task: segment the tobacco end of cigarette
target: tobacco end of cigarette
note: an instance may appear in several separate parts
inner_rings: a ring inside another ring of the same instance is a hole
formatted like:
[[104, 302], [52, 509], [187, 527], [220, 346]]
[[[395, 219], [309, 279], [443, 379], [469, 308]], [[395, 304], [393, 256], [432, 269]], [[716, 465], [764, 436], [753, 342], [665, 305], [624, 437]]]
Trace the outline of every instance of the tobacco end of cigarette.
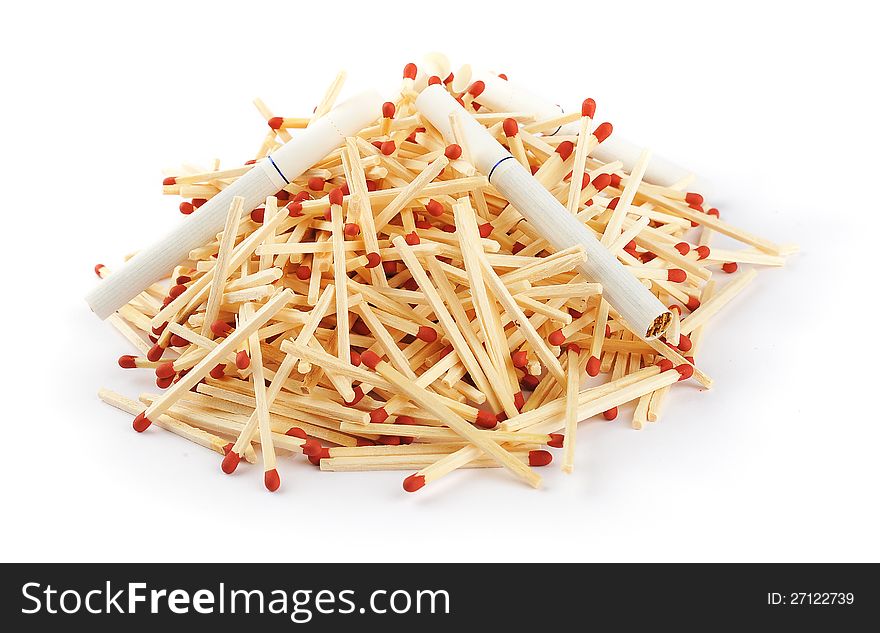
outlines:
[[271, 492], [277, 491], [280, 486], [280, 477], [276, 469], [272, 469], [264, 472], [264, 484], [267, 490]]
[[403, 489], [409, 493], [415, 492], [421, 488], [425, 485], [425, 477], [421, 475], [414, 474], [405, 478], [403, 482]]
[[151, 425], [151, 421], [144, 415], [143, 411], [134, 418], [132, 425], [133, 429], [139, 433], [143, 432]]
[[537, 450], [531, 450], [528, 455], [529, 465], [533, 467], [540, 467], [545, 466], [551, 463], [553, 458], [551, 452], [541, 449]]
[[671, 322], [672, 318], [671, 312], [667, 311], [656, 317], [646, 332], [645, 336], [648, 338], [652, 338], [661, 335], [667, 328]]
[[236, 469], [242, 457], [230, 447], [223, 459], [221, 463], [221, 469], [226, 474], [232, 474]]

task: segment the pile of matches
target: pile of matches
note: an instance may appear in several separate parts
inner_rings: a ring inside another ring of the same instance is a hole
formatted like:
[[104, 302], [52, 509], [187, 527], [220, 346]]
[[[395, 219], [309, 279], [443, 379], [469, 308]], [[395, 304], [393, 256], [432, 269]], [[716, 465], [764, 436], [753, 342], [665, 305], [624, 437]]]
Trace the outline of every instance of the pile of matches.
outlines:
[[[406, 64], [400, 93], [387, 102], [369, 93], [335, 109], [345, 75], [340, 72], [311, 116], [276, 117], [261, 100], [254, 103], [269, 127], [254, 158], [234, 167], [184, 168], [168, 172], [163, 193], [182, 197], [183, 224], [161, 244], [134, 257], [116, 273], [97, 265], [100, 284], [89, 301], [138, 351], [118, 359], [119, 366], [153, 371], [158, 391], [133, 399], [102, 389], [100, 399], [133, 415], [136, 432], [157, 426], [221, 454], [223, 473], [232, 474], [241, 462], [262, 463], [267, 490], [280, 488], [276, 457], [303, 454], [323, 471], [407, 470], [402, 488], [411, 493], [459, 468], [503, 467], [536, 488], [542, 479], [533, 469], [551, 463], [549, 447], [562, 449], [562, 470], [573, 471], [577, 423], [598, 415], [609, 421], [625, 417], [635, 430], [659, 419], [671, 387], [683, 381], [713, 384], [694, 361], [706, 324], [756, 277], [756, 266], [780, 266], [796, 248], [776, 245], [727, 223], [692, 190], [693, 175], [669, 182], [669, 164], [651, 177], [649, 152], [638, 149], [619, 159], [609, 154], [612, 125], [593, 122], [597, 104], [590, 98], [570, 114], [542, 107], [525, 89], [507, 107], [482, 96], [508, 80], [505, 75], [477, 76], [468, 66], [452, 74], [444, 57], [434, 54], [424, 65]], [[540, 184], [541, 195], [511, 203], [515, 187], [490, 173], [503, 165], [515, 168], [519, 183]], [[572, 232], [562, 214], [590, 239], [562, 248]], [[725, 249], [711, 246], [716, 232], [742, 244]], [[609, 254], [612, 264], [601, 270], [588, 265]], [[432, 113], [454, 101], [446, 122]], [[641, 297], [626, 303], [633, 279]], [[489, 148], [502, 158], [484, 165]]]

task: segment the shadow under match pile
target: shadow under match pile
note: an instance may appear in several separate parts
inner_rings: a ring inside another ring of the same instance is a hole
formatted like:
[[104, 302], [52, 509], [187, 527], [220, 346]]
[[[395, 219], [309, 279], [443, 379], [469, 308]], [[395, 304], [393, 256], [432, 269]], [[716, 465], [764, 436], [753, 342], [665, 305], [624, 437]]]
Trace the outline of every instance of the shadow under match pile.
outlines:
[[155, 426], [215, 451], [224, 474], [261, 464], [266, 488], [274, 492], [282, 484], [276, 459], [302, 455], [325, 471], [404, 470], [403, 489], [412, 492], [460, 468], [501, 467], [536, 488], [542, 480], [535, 468], [551, 464], [550, 448], [559, 449], [562, 470], [573, 472], [577, 423], [592, 418], [623, 421], [638, 430], [659, 419], [672, 389], [713, 385], [696, 358], [708, 322], [755, 279], [759, 267], [780, 266], [797, 248], [777, 244], [730, 224], [696, 192], [694, 175], [617, 136], [608, 122], [598, 122], [596, 102], [587, 98], [578, 111], [568, 113], [503, 76], [462, 66], [453, 73], [445, 56], [434, 54], [405, 67], [399, 92], [387, 101], [372, 91], [339, 101], [346, 74], [337, 75], [310, 116], [278, 117], [259, 99], [254, 103], [268, 125], [255, 156], [235, 166], [185, 167], [166, 174], [164, 193], [181, 197], [182, 223], [114, 271], [97, 265], [100, 283], [87, 299], [93, 310], [117, 329], [135, 348], [118, 365], [154, 373], [158, 391], [131, 398], [103, 389], [100, 398], [134, 416], [133, 429], [151, 434]]

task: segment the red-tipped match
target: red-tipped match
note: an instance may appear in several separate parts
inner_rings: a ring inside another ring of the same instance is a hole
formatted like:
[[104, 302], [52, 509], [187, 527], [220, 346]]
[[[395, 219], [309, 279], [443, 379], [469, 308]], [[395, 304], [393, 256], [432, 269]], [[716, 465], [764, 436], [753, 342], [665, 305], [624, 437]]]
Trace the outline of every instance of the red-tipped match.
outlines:
[[608, 122], [603, 122], [596, 128], [593, 134], [596, 138], [599, 143], [603, 142], [606, 139], [610, 136], [613, 130], [612, 124]]
[[265, 209], [261, 207], [253, 209], [250, 213], [250, 219], [254, 222], [258, 224], [263, 224], [265, 217]]
[[311, 273], [311, 267], [303, 265], [299, 265], [294, 273], [299, 280], [304, 281], [309, 280]]
[[194, 213], [195, 208], [193, 204], [189, 202], [184, 201], [179, 204], [179, 210], [182, 214], [187, 215]]
[[488, 411], [480, 410], [477, 414], [475, 421], [476, 425], [482, 428], [491, 429], [497, 425], [497, 418], [495, 414]]
[[180, 336], [176, 334], [172, 334], [169, 339], [169, 346], [174, 347], [184, 347], [190, 344], [187, 340]]
[[355, 395], [352, 401], [344, 401], [345, 406], [352, 407], [359, 403], [363, 399], [364, 395], [363, 389], [359, 386], [353, 387], [353, 390]]
[[325, 221], [330, 222], [332, 221], [332, 208], [328, 206], [328, 207], [324, 212], [324, 213], [323, 217]]
[[621, 182], [622, 180], [620, 175], [615, 173], [610, 175], [610, 185], [614, 188], [620, 188]]
[[420, 239], [416, 232], [412, 232], [404, 236], [405, 240], [408, 245], [413, 246], [420, 244]]
[[359, 438], [356, 438], [357, 445], [358, 447], [365, 446], [374, 446], [377, 444], [371, 440], [366, 438], [362, 438], [358, 437]]
[[130, 369], [136, 368], [136, 360], [135, 356], [129, 355], [124, 355], [119, 357], [118, 363], [121, 368]]
[[574, 144], [570, 141], [564, 141], [557, 146], [556, 152], [560, 157], [563, 161], [567, 160], [572, 153], [574, 149]]
[[517, 254], [518, 253], [525, 248], [525, 245], [520, 242], [517, 241], [512, 245], [511, 250], [513, 254]]
[[701, 260], [707, 258], [711, 252], [709, 247], [705, 245], [702, 245], [694, 249], [698, 256], [698, 260]]
[[429, 77], [428, 82], [427, 82], [429, 86], [434, 85], [438, 85], [442, 84], [442, 81], [440, 77], [435, 75], [431, 75], [433, 76]]
[[525, 399], [524, 395], [522, 391], [518, 391], [514, 396], [514, 404], [517, 410], [521, 411], [525, 403]]
[[529, 465], [533, 467], [540, 467], [548, 465], [552, 462], [552, 455], [549, 451], [543, 450], [531, 450], [528, 455]]
[[596, 108], [596, 103], [592, 98], [588, 98], [583, 101], [581, 111], [582, 117], [586, 117], [593, 118], [595, 114]]
[[693, 376], [694, 372], [693, 366], [689, 364], [682, 364], [675, 367], [675, 369], [680, 375], [679, 381], [683, 381], [688, 379]]
[[232, 474], [236, 469], [242, 457], [237, 453], [230, 449], [224, 457], [221, 463], [221, 470], [226, 474]]
[[352, 349], [350, 352], [350, 362], [354, 367], [360, 366], [361, 362], [361, 357], [360, 353]]
[[690, 296], [685, 306], [692, 312], [698, 308], [699, 308], [701, 304], [699, 299], [694, 296]]
[[283, 189], [277, 192], [275, 197], [280, 201], [288, 201], [290, 198], [290, 192], [287, 191]]
[[361, 355], [361, 362], [365, 365], [371, 369], [375, 370], [377, 366], [381, 361], [381, 357], [377, 354], [371, 350], [365, 350]]
[[277, 491], [280, 486], [280, 478], [278, 473], [276, 469], [272, 469], [264, 472], [264, 484], [267, 490], [273, 492]]
[[674, 368], [674, 366], [672, 362], [665, 358], [663, 358], [655, 364], [661, 369], [661, 373], [669, 370]]
[[586, 370], [589, 376], [594, 377], [598, 375], [600, 370], [601, 363], [599, 358], [595, 356], [591, 356], [588, 360], [586, 367]]
[[579, 355], [581, 351], [580, 347], [576, 344], [575, 343], [567, 344], [566, 351], [572, 352], [576, 355]]
[[367, 263], [365, 267], [369, 269], [374, 268], [381, 263], [381, 257], [379, 253], [376, 252], [366, 253], [367, 259]]
[[503, 121], [502, 128], [504, 133], [506, 137], [510, 138], [516, 136], [518, 133], [518, 123], [515, 119], [511, 118], [507, 118]]
[[105, 268], [105, 265], [99, 263], [94, 266], [94, 271], [97, 276], [100, 277], [102, 276], [101, 271], [101, 270]]
[[342, 205], [344, 196], [341, 188], [338, 187], [331, 190], [328, 195], [329, 203], [332, 205]]
[[369, 413], [371, 423], [379, 424], [384, 422], [388, 419], [389, 415], [383, 407], [379, 407]]
[[443, 205], [434, 199], [430, 199], [428, 203], [425, 205], [425, 209], [428, 214], [434, 217], [437, 217], [443, 214], [444, 210]]
[[391, 446], [399, 446], [401, 443], [401, 439], [399, 436], [391, 435], [381, 435], [377, 438], [377, 442], [382, 445]]
[[457, 144], [450, 144], [445, 148], [444, 155], [450, 160], [456, 160], [460, 158], [462, 154], [462, 148]]
[[722, 264], [722, 270], [726, 273], [730, 274], [736, 272], [738, 269], [738, 264], [735, 262], [730, 262]]
[[158, 378], [163, 379], [167, 379], [173, 377], [176, 373], [172, 361], [167, 361], [157, 366], [155, 370], [155, 374]]
[[675, 244], [674, 248], [683, 256], [687, 255], [691, 249], [690, 245], [686, 242], [681, 242]]
[[302, 216], [302, 203], [298, 201], [294, 201], [289, 203], [286, 207], [288, 211], [288, 215], [293, 218]]
[[702, 205], [704, 201], [703, 195], [693, 192], [688, 192], [685, 197], [685, 201], [690, 205]]
[[217, 365], [211, 370], [209, 374], [212, 378], [217, 379], [221, 379], [225, 374], [226, 365], [221, 363]]
[[151, 425], [151, 421], [145, 417], [144, 412], [142, 412], [135, 417], [132, 424], [133, 429], [139, 433], [143, 432]]
[[615, 210], [620, 201], [620, 197], [619, 196], [614, 198], [608, 203], [607, 208], [611, 210]]
[[280, 129], [283, 124], [283, 117], [277, 117], [277, 116], [269, 119], [267, 122], [268, 125], [271, 129], [276, 130]]
[[427, 326], [419, 326], [417, 336], [417, 338], [425, 342], [430, 343], [436, 341], [438, 337], [438, 333], [434, 328]]
[[552, 345], [557, 346], [562, 345], [565, 341], [565, 336], [561, 330], [553, 331], [548, 337], [548, 342]]
[[312, 438], [307, 438], [305, 442], [300, 447], [303, 453], [308, 456], [316, 455], [320, 453], [322, 447], [320, 443], [316, 440]]
[[718, 209], [716, 208], [711, 208], [706, 211], [707, 216], [708, 215], [713, 216], [717, 218], [720, 218], [720, 213]]
[[165, 350], [157, 344], [154, 344], [146, 354], [148, 360], [154, 362], [158, 361], [162, 356]]
[[326, 182], [323, 178], [316, 176], [309, 178], [308, 183], [308, 188], [314, 191], [322, 191]]
[[468, 89], [468, 93], [475, 98], [484, 92], [485, 88], [485, 83], [481, 80], [476, 80]]
[[423, 487], [426, 484], [425, 477], [421, 475], [414, 474], [405, 478], [403, 482], [403, 489], [407, 492], [415, 492]]
[[564, 435], [559, 433], [551, 433], [549, 435], [550, 439], [547, 443], [548, 446], [555, 448], [563, 448], [564, 444]]
[[176, 184], [176, 178], [174, 177], [165, 177], [162, 182], [163, 186], [171, 186]]
[[178, 284], [170, 288], [168, 297], [169, 296], [174, 299], [181, 295], [181, 294], [187, 290], [186, 286], [182, 284]]
[[687, 280], [687, 275], [685, 271], [681, 269], [668, 269], [667, 274], [667, 280], [671, 282], [677, 283], [681, 283]]
[[679, 342], [678, 349], [683, 352], [689, 352], [692, 348], [692, 342], [688, 336], [684, 334], [679, 334]]
[[244, 370], [248, 368], [250, 364], [250, 357], [246, 350], [240, 350], [236, 355], [236, 367], [240, 370]]
[[344, 234], [349, 237], [355, 237], [360, 234], [360, 226], [356, 223], [346, 223], [343, 230]]
[[161, 389], [166, 389], [171, 386], [174, 380], [174, 376], [166, 378], [157, 378], [155, 382], [156, 386]]
[[396, 275], [398, 270], [397, 266], [397, 262], [393, 261], [383, 261], [382, 263], [383, 269], [386, 275]]
[[404, 68], [403, 73], [403, 78], [413, 80], [415, 79], [418, 71], [417, 66], [413, 63], [407, 63]]
[[388, 156], [392, 154], [396, 151], [396, 146], [395, 142], [391, 140], [388, 140], [381, 143], [380, 147], [380, 151], [383, 155]]
[[603, 412], [603, 416], [607, 421], [611, 421], [617, 418], [618, 412], [618, 407], [614, 407], [610, 409]]
[[228, 323], [224, 321], [218, 319], [211, 324], [210, 328], [213, 334], [218, 337], [222, 336], [224, 337], [228, 335], [233, 332], [233, 327]]
[[518, 368], [522, 368], [526, 366], [528, 362], [528, 356], [526, 351], [520, 350], [511, 354], [511, 357], [514, 367]]
[[391, 102], [385, 102], [382, 106], [382, 116], [389, 119], [394, 117], [396, 110], [395, 104]]
[[421, 229], [425, 230], [433, 228], [433, 225], [428, 221], [424, 219], [419, 219], [415, 221], [415, 225], [417, 229]]
[[351, 325], [351, 330], [356, 334], [367, 336], [371, 333], [369, 328], [366, 323], [359, 319]]
[[408, 425], [416, 425], [418, 424], [414, 418], [410, 416], [404, 415], [398, 415], [395, 419], [395, 424]]
[[597, 191], [601, 191], [608, 187], [611, 183], [611, 175], [603, 173], [595, 177], [592, 182], [593, 186]]
[[489, 237], [494, 229], [493, 225], [488, 222], [478, 225], [480, 237], [485, 239]]
[[529, 374], [525, 374], [522, 378], [520, 382], [521, 386], [526, 390], [533, 391], [540, 383], [540, 379], [536, 376]]

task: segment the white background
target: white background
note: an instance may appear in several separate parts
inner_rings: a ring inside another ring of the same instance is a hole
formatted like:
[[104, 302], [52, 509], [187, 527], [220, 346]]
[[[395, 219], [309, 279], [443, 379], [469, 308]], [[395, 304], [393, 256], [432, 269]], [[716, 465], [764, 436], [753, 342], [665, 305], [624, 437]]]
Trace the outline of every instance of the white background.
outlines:
[[[880, 428], [877, 401], [877, 180], [876, 11], [866, 3], [551, 2], [384, 2], [377, 3], [159, 2], [141, 3], [14, 3], [4, 8], [2, 58], [2, 227], [3, 439], [0, 557], [4, 560], [286, 560], [506, 561], [511, 560], [880, 560], [877, 493]], [[130, 429], [131, 418], [97, 401], [101, 385], [133, 395], [154, 388], [148, 372], [126, 372], [115, 365], [128, 344], [90, 313], [82, 298], [95, 282], [92, 268], [99, 260], [112, 267], [178, 220], [177, 201], [160, 196], [161, 168], [185, 161], [237, 164], [255, 153], [266, 127], [249, 101], [259, 95], [278, 113], [296, 117], [309, 112], [339, 68], [350, 71], [350, 91], [373, 83], [390, 97], [405, 63], [442, 49], [456, 64], [468, 62], [502, 71], [571, 108], [590, 95], [623, 135], [694, 169], [711, 182], [723, 218], [782, 243], [800, 243], [802, 251], [786, 269], [767, 270], [708, 330], [699, 363], [717, 382], [713, 391], [676, 387], [662, 422], [636, 433], [624, 421], [582, 423], [574, 475], [545, 467], [543, 490], [531, 490], [499, 470], [458, 472], [412, 496], [400, 490], [405, 473], [323, 474], [301, 459], [281, 461], [282, 491], [267, 494], [258, 468], [243, 466], [233, 478], [221, 475], [218, 456], [154, 428], [141, 436]]]

